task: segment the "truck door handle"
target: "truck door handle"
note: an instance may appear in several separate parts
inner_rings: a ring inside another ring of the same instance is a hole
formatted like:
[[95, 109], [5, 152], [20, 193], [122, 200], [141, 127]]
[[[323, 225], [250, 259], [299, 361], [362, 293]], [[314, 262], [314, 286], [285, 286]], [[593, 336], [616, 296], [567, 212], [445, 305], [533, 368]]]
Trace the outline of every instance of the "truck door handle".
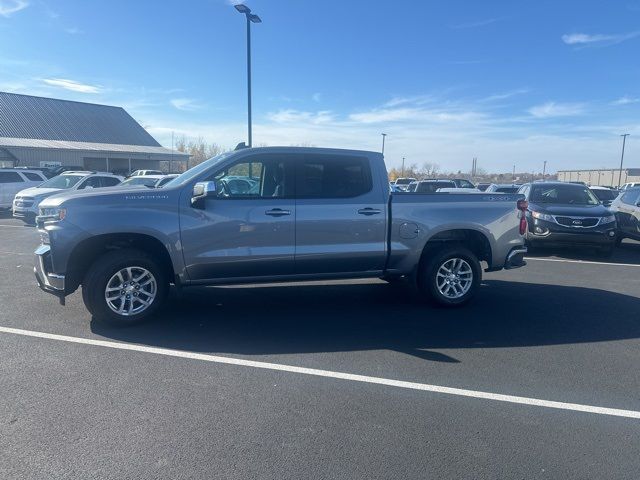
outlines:
[[376, 209], [369, 207], [361, 209], [358, 210], [358, 214], [370, 216], [371, 215], [381, 214], [381, 210], [380, 209]]
[[291, 214], [290, 210], [286, 210], [278, 208], [273, 208], [275, 209], [268, 210], [264, 213], [267, 215], [277, 217], [281, 216], [290, 215]]

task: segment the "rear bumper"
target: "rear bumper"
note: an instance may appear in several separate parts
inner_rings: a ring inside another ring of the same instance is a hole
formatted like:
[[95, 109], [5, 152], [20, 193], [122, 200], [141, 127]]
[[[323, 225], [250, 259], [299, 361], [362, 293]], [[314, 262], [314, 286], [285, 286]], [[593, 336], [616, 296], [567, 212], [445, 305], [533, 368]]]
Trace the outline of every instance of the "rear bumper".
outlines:
[[528, 250], [523, 246], [519, 246], [521, 247], [516, 247], [511, 250], [506, 259], [504, 267], [506, 269], [513, 269], [522, 267], [526, 265], [526, 260], [525, 262], [524, 257]]
[[34, 273], [39, 286], [45, 292], [50, 293], [58, 297], [63, 305], [64, 304], [65, 292], [65, 276], [51, 272], [51, 257], [50, 246], [46, 245], [41, 245], [35, 252], [35, 258]]

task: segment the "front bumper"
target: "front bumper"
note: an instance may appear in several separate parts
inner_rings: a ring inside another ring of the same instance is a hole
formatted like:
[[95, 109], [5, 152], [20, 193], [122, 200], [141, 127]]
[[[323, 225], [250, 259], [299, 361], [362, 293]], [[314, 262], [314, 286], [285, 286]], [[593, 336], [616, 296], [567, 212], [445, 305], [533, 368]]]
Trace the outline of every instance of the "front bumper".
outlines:
[[49, 245], [41, 245], [35, 252], [35, 258], [34, 273], [39, 286], [45, 292], [50, 293], [58, 297], [61, 304], [64, 304], [65, 294], [65, 276], [51, 272], [51, 254]]
[[24, 218], [35, 219], [38, 213], [38, 203], [34, 201], [28, 201], [14, 200], [12, 206], [13, 216], [17, 218]]
[[588, 228], [579, 228], [565, 227], [552, 222], [529, 218], [528, 225], [527, 240], [533, 244], [569, 244], [577, 246], [608, 246], [615, 243], [617, 230], [615, 222]]

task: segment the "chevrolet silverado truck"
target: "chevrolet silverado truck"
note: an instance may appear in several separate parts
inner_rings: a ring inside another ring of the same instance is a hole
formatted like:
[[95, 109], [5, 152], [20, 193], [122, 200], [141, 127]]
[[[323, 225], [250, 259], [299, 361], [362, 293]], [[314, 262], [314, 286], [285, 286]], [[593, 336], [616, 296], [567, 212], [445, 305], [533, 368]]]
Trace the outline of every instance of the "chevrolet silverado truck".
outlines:
[[382, 154], [364, 151], [290, 147], [238, 148], [213, 158], [185, 172], [159, 190], [118, 187], [110, 189], [63, 193], [42, 201], [37, 221], [42, 243], [35, 253], [35, 275], [41, 289], [63, 299], [81, 286], [83, 302], [95, 319], [114, 324], [130, 324], [155, 314], [161, 306], [172, 284], [179, 288], [190, 286], [351, 278], [380, 278], [393, 282], [405, 276], [421, 295], [439, 304], [450, 306], [465, 304], [475, 295], [483, 272], [524, 266], [525, 201], [521, 195], [444, 193], [428, 194], [391, 194]]

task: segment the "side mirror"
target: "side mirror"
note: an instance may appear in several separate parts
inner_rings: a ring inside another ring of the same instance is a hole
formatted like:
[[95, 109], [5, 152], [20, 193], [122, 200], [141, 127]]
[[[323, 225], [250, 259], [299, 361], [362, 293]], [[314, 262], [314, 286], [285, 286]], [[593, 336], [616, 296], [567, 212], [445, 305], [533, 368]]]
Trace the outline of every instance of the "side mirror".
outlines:
[[216, 184], [212, 181], [207, 182], [199, 182], [194, 185], [193, 190], [191, 201], [192, 206], [196, 208], [203, 208], [205, 199], [217, 196], [216, 195]]

